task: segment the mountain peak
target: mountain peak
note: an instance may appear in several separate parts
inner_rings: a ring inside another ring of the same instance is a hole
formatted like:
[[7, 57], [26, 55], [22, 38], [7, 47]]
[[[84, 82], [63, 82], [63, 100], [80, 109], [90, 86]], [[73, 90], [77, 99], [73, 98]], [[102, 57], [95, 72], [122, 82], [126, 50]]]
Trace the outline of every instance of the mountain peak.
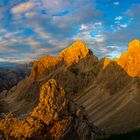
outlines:
[[111, 62], [112, 61], [108, 58], [104, 58], [103, 63], [103, 69], [105, 69]]
[[86, 52], [90, 50], [89, 49], [84, 42], [83, 42], [79, 40], [78, 40], [76, 41], [73, 43], [71, 43], [73, 44], [69, 46], [63, 50], [60, 54], [64, 53], [68, 53], [70, 51], [83, 51], [81, 52], [86, 51]]
[[140, 49], [140, 41], [138, 40], [132, 40], [134, 41], [130, 42], [128, 46], [129, 46], [128, 48], [128, 52], [129, 51], [136, 49]]
[[71, 45], [77, 46], [80, 45], [86, 46], [86, 45], [83, 41], [79, 40], [78, 40], [76, 41]]
[[70, 46], [62, 51], [58, 56], [60, 59], [64, 59], [67, 64], [70, 65], [71, 65], [71, 64], [76, 62], [77, 63], [82, 59], [91, 54], [92, 54], [91, 50], [89, 49], [88, 48], [85, 43], [79, 40], [75, 42]]
[[36, 79], [42, 78], [43, 75], [46, 74], [47, 68], [48, 70], [52, 67], [56, 65], [60, 62], [62, 61], [62, 63], [65, 62], [67, 66], [70, 66], [71, 64], [81, 62], [79, 61], [86, 57], [92, 54], [91, 50], [89, 49], [88, 48], [84, 42], [83, 44], [83, 42], [79, 40], [75, 42], [70, 46], [65, 49], [61, 52], [60, 53], [57, 57], [47, 56], [47, 55], [40, 58], [36, 61], [34, 63], [31, 73], [31, 77], [35, 78]]
[[127, 75], [129, 75], [133, 77], [137, 77], [138, 76], [139, 78], [140, 74], [140, 66], [139, 68], [140, 60], [140, 41], [138, 40], [133, 40], [133, 41], [129, 43], [128, 47], [128, 51], [124, 53], [122, 53], [119, 59], [115, 61], [129, 74]]

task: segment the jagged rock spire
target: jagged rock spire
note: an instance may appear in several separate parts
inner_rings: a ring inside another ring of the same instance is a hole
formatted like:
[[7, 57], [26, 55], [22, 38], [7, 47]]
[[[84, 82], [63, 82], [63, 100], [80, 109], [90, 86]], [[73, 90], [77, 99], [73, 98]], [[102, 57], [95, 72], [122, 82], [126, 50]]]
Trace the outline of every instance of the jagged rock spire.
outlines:
[[124, 53], [121, 54], [120, 58], [115, 61], [129, 74], [127, 75], [129, 75], [133, 77], [137, 77], [138, 76], [139, 78], [140, 74], [140, 66], [139, 68], [140, 64], [140, 41], [138, 40], [133, 40], [133, 41], [129, 43], [128, 47], [128, 51]]

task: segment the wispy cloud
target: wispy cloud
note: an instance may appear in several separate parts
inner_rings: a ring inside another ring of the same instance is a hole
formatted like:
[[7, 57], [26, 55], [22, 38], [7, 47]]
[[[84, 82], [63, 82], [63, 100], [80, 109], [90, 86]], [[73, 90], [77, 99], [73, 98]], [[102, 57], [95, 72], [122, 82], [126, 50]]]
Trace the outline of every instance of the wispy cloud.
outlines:
[[119, 16], [114, 19], [116, 20], [120, 20], [124, 18], [121, 16]]
[[12, 59], [14, 60], [5, 58], [0, 58], [0, 62], [4, 62], [13, 63], [28, 63], [33, 61], [33, 59], [20, 59], [22, 60], [18, 59], [20, 60], [16, 59], [17, 60]]
[[120, 2], [118, 1], [112, 3], [115, 5], [120, 5]]
[[26, 2], [22, 3], [18, 5], [17, 5], [11, 9], [11, 12], [14, 14], [20, 14], [25, 12], [31, 9], [32, 7], [33, 9], [34, 4], [31, 2]]
[[[94, 53], [100, 57], [108, 56], [112, 57], [114, 55], [118, 54], [127, 48], [127, 43], [133, 39], [138, 38], [139, 40], [140, 12], [140, 4], [138, 4], [136, 0], [130, 2], [117, 0], [117, 1], [110, 1], [84, 0], [52, 0], [13, 0], [5, 2], [1, 1], [0, 2], [0, 58], [10, 59], [14, 60], [27, 59], [34, 59], [46, 54], [56, 55], [64, 48], [70, 45], [74, 41], [79, 39], [85, 42], [92, 49]], [[109, 46], [114, 46], [113, 48]]]

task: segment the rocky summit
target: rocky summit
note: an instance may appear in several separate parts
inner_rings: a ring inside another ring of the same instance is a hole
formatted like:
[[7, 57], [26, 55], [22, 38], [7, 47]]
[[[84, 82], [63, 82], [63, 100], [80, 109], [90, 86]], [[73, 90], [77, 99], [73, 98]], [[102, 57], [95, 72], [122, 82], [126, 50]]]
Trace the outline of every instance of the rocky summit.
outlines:
[[133, 40], [128, 46], [128, 50], [118, 58], [112, 60], [108, 58], [98, 59], [84, 43], [80, 41], [77, 41], [67, 48], [62, 51], [58, 56], [51, 56], [45, 55], [34, 62], [31, 72], [31, 74], [9, 90], [0, 94], [0, 102], [1, 106], [0, 115], [1, 118], [0, 123], [0, 133], [1, 139], [37, 139], [44, 140], [48, 139], [55, 140], [69, 140], [73, 139], [78, 140], [92, 140], [102, 138], [114, 134], [126, 133], [135, 129], [140, 128], [140, 110], [139, 112], [140, 104], [140, 58], [140, 40]]
[[123, 52], [118, 60], [117, 58], [117, 62], [130, 76], [135, 77], [140, 76], [140, 66], [139, 68], [140, 62], [140, 41], [138, 40], [133, 40], [133, 41], [129, 43], [128, 51], [124, 53]]
[[72, 44], [72, 45], [65, 49], [56, 57], [48, 56], [44, 56], [39, 59], [40, 60], [35, 61], [34, 65], [32, 69], [31, 76], [32, 77], [36, 79], [38, 79], [42, 77], [43, 77], [44, 73], [45, 75], [47, 71], [48, 70], [53, 67], [60, 64], [64, 63], [68, 66], [73, 65], [71, 64], [77, 63], [81, 60], [86, 57], [92, 53], [85, 44], [86, 43], [84, 43], [80, 41], [76, 41], [76, 42]]

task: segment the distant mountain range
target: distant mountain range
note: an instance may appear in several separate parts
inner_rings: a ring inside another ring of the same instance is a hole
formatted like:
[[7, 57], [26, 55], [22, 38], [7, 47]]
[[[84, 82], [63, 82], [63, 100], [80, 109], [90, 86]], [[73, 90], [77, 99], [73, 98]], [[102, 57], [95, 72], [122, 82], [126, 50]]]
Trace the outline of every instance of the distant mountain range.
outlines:
[[[17, 85], [11, 88], [10, 90], [1, 92], [0, 97], [0, 104], [2, 105], [1, 118], [3, 118], [0, 122], [0, 134], [2, 138], [15, 139], [38, 139], [43, 140], [48, 139], [53, 140], [92, 140], [102, 138], [114, 134], [126, 133], [133, 130], [140, 128], [140, 61], [140, 40], [133, 40], [129, 45], [128, 50], [120, 56], [120, 58], [111, 60], [108, 58], [98, 59], [88, 47], [83, 42], [79, 41], [74, 42], [72, 45], [65, 49], [56, 57], [45, 55], [34, 62], [29, 76], [20, 81]], [[3, 112], [5, 113], [9, 112], [15, 115], [4, 115]]]
[[18, 82], [24, 78], [29, 75], [31, 67], [32, 67], [32, 63], [26, 64], [20, 64], [20, 65], [8, 63], [9, 64], [5, 63], [2, 63], [2, 67], [0, 67], [0, 93], [3, 90], [8, 90], [18, 83]]
[[0, 67], [3, 68], [11, 68], [15, 67], [19, 65], [18, 63], [5, 62], [0, 62]]

